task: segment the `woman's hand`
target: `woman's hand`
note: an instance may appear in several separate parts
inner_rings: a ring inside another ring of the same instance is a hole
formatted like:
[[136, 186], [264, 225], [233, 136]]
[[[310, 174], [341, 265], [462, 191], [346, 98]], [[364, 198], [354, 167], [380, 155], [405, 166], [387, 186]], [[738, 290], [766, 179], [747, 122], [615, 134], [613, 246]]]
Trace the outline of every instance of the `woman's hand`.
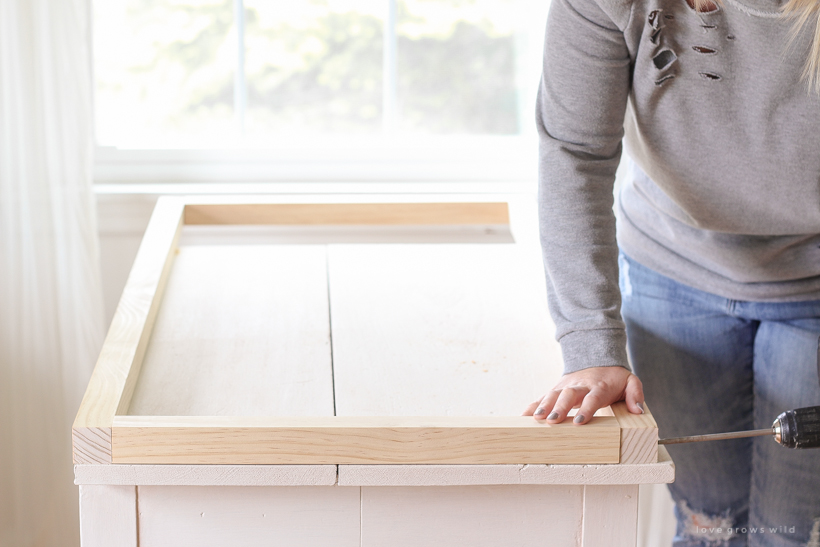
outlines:
[[545, 419], [549, 423], [561, 423], [571, 408], [580, 408], [573, 421], [577, 424], [586, 424], [597, 410], [624, 399], [629, 411], [638, 414], [643, 413], [643, 403], [644, 399], [641, 380], [625, 368], [617, 366], [609, 367], [592, 367], [564, 375], [559, 383], [549, 392], [540, 399], [530, 404], [522, 415], [533, 416], [540, 421]]

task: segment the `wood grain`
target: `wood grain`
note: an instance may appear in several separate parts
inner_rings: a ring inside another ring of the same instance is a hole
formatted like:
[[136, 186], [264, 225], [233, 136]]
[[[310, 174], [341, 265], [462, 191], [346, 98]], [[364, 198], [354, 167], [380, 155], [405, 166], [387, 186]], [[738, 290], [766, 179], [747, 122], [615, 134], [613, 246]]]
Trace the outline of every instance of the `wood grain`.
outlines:
[[585, 485], [584, 490], [583, 526], [582, 547], [635, 547], [637, 539], [638, 496], [639, 492], [639, 485], [623, 485], [615, 486]]
[[99, 357], [74, 423], [75, 461], [79, 463], [91, 461], [110, 463], [110, 454], [106, 454], [107, 438], [115, 414], [124, 411], [128, 407], [162, 296], [165, 281], [170, 271], [173, 255], [180, 232], [184, 204], [181, 200], [161, 197], [156, 206]]
[[82, 547], [138, 547], [138, 536], [136, 487], [132, 485], [128, 486], [100, 485], [81, 485], [79, 489], [80, 531], [80, 539]]
[[326, 249], [321, 246], [276, 245], [216, 246], [180, 247], [170, 276], [128, 413], [132, 415], [185, 416], [196, 415], [333, 416], [333, 394], [326, 270]]
[[72, 430], [73, 460], [75, 464], [108, 464], [111, 460], [111, 427], [104, 428], [80, 427], [75, 426]]
[[225, 204], [190, 203], [185, 208], [185, 224], [191, 225], [202, 224], [214, 225], [221, 224], [246, 225], [251, 224], [284, 225], [447, 225], [470, 224], [509, 224], [509, 218], [507, 203], [477, 202], [473, 203], [265, 203]]
[[219, 417], [143, 417], [117, 416], [112, 435], [113, 463], [233, 464], [416, 464], [439, 463], [618, 463], [619, 431], [616, 419], [609, 417], [597, 417], [582, 428], [568, 424], [550, 425], [536, 422], [528, 417], [339, 417], [323, 418], [301, 417], [280, 418], [269, 417], [241, 418]]
[[610, 405], [621, 429], [621, 439], [620, 462], [626, 464], [633, 463], [654, 463], [658, 461], [658, 430], [657, 425], [648, 407], [644, 402], [645, 413], [641, 414], [634, 414], [629, 412], [624, 401]]

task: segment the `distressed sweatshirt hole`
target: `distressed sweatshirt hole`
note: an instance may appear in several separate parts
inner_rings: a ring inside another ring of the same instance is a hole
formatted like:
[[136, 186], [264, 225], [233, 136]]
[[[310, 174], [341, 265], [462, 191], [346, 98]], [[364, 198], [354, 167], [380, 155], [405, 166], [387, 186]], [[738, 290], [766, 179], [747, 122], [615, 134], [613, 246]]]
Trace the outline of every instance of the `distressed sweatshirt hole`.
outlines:
[[675, 78], [675, 75], [671, 74], [663, 77], [655, 81], [655, 85], [659, 87], [665, 84], [666, 82]]
[[660, 20], [661, 10], [652, 10], [648, 16], [648, 24], [654, 29], [658, 30], [660, 27]]
[[713, 48], [707, 46], [703, 46], [695, 45], [697, 46], [692, 46], [692, 49], [697, 52], [703, 54], [716, 54], [717, 50]]
[[653, 62], [655, 66], [658, 70], [662, 70], [668, 67], [675, 61], [677, 57], [675, 53], [671, 50], [666, 49], [660, 52], [653, 57]]
[[717, 81], [721, 80], [721, 76], [717, 74], [709, 72], [699, 72], [699, 75], [703, 78], [707, 80], [713, 81]]

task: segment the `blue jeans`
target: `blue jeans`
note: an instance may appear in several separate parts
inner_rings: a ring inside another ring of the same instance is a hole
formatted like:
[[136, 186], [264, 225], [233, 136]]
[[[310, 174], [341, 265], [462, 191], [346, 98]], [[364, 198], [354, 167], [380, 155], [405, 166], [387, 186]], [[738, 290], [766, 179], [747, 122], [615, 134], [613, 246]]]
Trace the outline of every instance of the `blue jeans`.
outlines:
[[[773, 303], [736, 301], [694, 289], [654, 272], [622, 254], [620, 258], [620, 286], [623, 299], [622, 313], [627, 329], [629, 357], [634, 370], [643, 382], [646, 401], [657, 421], [661, 438], [770, 427], [778, 414], [787, 409], [820, 405], [820, 381], [817, 361], [820, 357], [820, 301]], [[820, 450], [797, 450], [780, 447], [771, 437], [671, 445], [667, 447], [676, 467], [676, 481], [668, 487], [676, 504], [677, 530], [674, 546], [820, 546]]]

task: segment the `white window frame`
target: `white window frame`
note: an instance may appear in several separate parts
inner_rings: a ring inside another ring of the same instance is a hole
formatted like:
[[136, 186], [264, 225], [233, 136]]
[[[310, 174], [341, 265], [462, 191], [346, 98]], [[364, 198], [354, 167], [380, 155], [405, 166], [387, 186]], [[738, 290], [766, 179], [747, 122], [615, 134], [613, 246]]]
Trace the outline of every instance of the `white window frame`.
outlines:
[[[97, 145], [95, 157], [94, 180], [98, 193], [188, 193], [230, 187], [246, 191], [289, 191], [307, 188], [319, 188], [321, 183], [346, 183], [345, 187], [354, 191], [378, 191], [379, 183], [394, 183], [393, 188], [419, 188], [423, 191], [534, 191], [537, 174], [537, 146], [533, 119], [531, 131], [515, 136], [447, 136], [403, 137], [395, 134], [397, 95], [396, 53], [397, 45], [396, 20], [396, 0], [385, 0], [386, 6], [384, 41], [383, 135], [358, 138], [306, 138], [296, 141], [275, 141], [265, 148], [230, 147], [214, 149], [130, 149]], [[247, 91], [244, 70], [244, 0], [233, 0], [237, 40], [237, 68], [234, 81], [234, 106], [237, 126], [242, 134], [247, 101]]]

